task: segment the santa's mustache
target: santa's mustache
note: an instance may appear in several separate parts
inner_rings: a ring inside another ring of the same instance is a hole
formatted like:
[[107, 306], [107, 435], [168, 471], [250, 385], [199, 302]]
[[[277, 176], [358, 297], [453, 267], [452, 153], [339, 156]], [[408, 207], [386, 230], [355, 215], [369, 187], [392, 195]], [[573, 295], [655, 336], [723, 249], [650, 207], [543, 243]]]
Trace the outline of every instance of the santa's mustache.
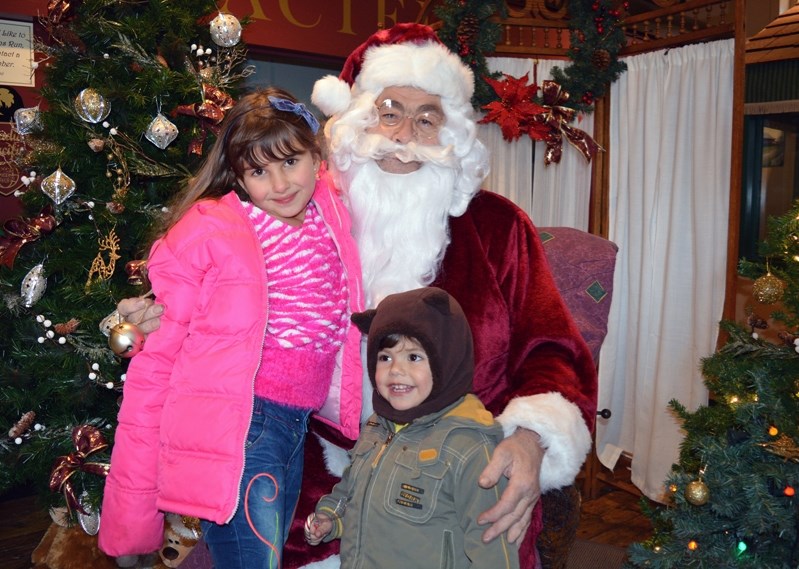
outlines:
[[379, 134], [363, 134], [357, 148], [353, 148], [354, 161], [361, 163], [371, 160], [378, 160], [384, 158], [395, 158], [405, 163], [412, 162], [428, 163], [447, 168], [457, 168], [458, 160], [454, 154], [452, 146], [432, 145], [426, 145], [411, 141], [403, 144], [395, 142]]

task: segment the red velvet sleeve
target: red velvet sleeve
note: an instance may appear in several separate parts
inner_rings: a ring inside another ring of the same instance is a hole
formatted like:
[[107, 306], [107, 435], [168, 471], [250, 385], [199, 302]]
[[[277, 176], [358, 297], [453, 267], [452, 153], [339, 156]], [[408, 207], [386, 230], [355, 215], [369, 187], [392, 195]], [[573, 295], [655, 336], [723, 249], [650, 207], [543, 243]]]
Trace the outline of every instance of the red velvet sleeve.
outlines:
[[496, 194], [483, 191], [476, 196], [463, 216], [451, 219], [451, 239], [437, 284], [455, 296], [464, 307], [475, 337], [476, 373], [474, 390], [493, 413], [498, 414], [512, 398], [551, 392], [557, 392], [579, 408], [589, 430], [593, 430], [596, 412], [597, 386], [596, 368], [590, 353], [556, 287], [538, 234], [528, 216], [510, 201]]

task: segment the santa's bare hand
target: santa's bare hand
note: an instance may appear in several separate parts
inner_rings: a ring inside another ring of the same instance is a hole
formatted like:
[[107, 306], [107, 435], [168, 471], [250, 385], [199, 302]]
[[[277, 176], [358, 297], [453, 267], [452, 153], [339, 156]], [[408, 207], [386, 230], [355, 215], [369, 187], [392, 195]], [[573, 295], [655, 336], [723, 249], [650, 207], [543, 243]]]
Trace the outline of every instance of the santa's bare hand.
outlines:
[[489, 463], [480, 476], [479, 483], [482, 488], [494, 487], [504, 475], [510, 481], [496, 505], [478, 516], [478, 524], [491, 524], [484, 532], [482, 538], [484, 542], [489, 542], [507, 530], [507, 540], [512, 543], [519, 541], [524, 537], [531, 522], [532, 511], [540, 496], [540, 487], [539, 476], [544, 453], [537, 434], [526, 429], [518, 428], [512, 435], [504, 439], [496, 448]]
[[150, 298], [134, 297], [124, 299], [119, 302], [117, 306], [117, 310], [123, 320], [137, 325], [144, 335], [151, 333], [160, 328], [160, 318], [163, 312], [163, 306], [156, 303]]

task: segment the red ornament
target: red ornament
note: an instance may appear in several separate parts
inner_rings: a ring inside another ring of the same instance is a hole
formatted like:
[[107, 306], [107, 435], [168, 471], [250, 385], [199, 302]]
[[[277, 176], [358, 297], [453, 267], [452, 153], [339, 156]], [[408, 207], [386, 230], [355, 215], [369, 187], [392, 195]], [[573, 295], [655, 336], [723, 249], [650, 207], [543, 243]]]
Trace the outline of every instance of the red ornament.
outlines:
[[791, 486], [786, 486], [784, 490], [784, 495], [788, 497], [793, 497], [795, 494], [795, 489]]

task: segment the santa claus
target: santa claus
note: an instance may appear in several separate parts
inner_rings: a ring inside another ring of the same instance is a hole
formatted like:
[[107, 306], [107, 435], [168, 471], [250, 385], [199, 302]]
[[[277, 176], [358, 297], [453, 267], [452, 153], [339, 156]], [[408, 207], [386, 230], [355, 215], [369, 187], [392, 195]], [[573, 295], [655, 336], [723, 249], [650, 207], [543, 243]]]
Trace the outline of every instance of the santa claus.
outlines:
[[[499, 195], [479, 189], [488, 169], [488, 153], [477, 137], [471, 102], [475, 82], [471, 70], [439, 41], [431, 28], [417, 24], [401, 24], [374, 34], [349, 56], [339, 77], [328, 76], [315, 83], [312, 100], [330, 118], [326, 124], [330, 171], [349, 204], [362, 263], [364, 284], [370, 307], [389, 294], [432, 284], [446, 290], [461, 303], [473, 331], [475, 346], [474, 392], [497, 417], [506, 434], [481, 479], [481, 485], [492, 486], [504, 475], [510, 481], [498, 504], [479, 517], [486, 524], [485, 541], [507, 530], [510, 541], [519, 541], [522, 567], [536, 567], [535, 539], [542, 528], [540, 494], [572, 484], [590, 447], [596, 409], [597, 384], [594, 362], [556, 288], [534, 226], [523, 211]], [[347, 463], [346, 449], [351, 441], [338, 440], [320, 426], [307, 443], [303, 490], [289, 543], [285, 546], [283, 567], [337, 567], [336, 542], [314, 548], [304, 543], [302, 524], [320, 496], [328, 492]], [[141, 319], [142, 303], [131, 299], [120, 304], [120, 312], [134, 322]], [[371, 394], [365, 394], [363, 418], [371, 414]], [[152, 320], [144, 323], [145, 331], [158, 324]], [[147, 319], [159, 310], [150, 306]]]

